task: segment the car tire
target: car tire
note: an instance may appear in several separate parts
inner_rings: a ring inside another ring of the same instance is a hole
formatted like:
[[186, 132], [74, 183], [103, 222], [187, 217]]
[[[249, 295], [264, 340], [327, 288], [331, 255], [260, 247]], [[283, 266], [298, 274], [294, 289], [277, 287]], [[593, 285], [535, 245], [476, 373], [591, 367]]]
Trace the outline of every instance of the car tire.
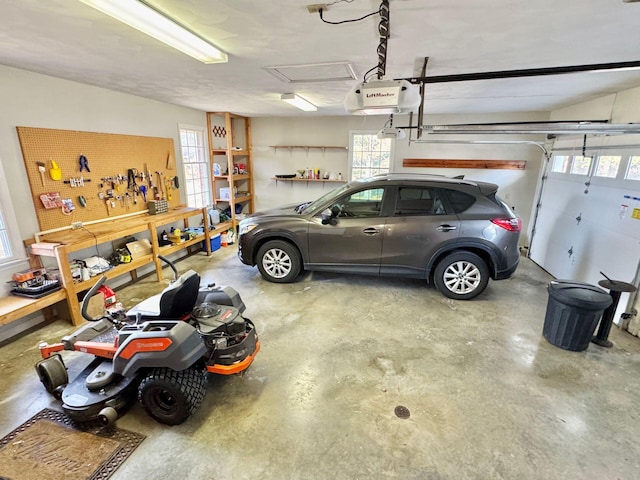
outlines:
[[474, 298], [483, 292], [488, 284], [489, 276], [489, 270], [484, 260], [476, 254], [469, 252], [456, 252], [446, 256], [437, 264], [434, 274], [434, 282], [437, 289], [444, 295], [449, 298], [460, 300], [468, 300]]
[[280, 240], [267, 241], [258, 251], [257, 258], [257, 266], [263, 278], [268, 281], [276, 283], [290, 283], [298, 276], [301, 270], [301, 259], [300, 254], [296, 247], [286, 241]]
[[153, 418], [162, 424], [177, 425], [182, 423], [198, 409], [202, 402], [206, 391], [206, 381], [203, 370], [193, 367], [181, 371], [177, 371], [167, 368], [155, 368], [141, 381], [138, 391], [138, 398], [145, 411]]

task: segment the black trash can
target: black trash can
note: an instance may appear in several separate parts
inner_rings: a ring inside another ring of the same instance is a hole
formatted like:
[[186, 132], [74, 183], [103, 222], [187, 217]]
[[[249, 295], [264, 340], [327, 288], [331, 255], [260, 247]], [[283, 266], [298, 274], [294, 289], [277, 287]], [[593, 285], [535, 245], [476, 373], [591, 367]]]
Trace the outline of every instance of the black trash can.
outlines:
[[596, 327], [604, 311], [612, 302], [610, 295], [604, 290], [596, 286], [585, 283], [568, 280], [557, 280], [549, 283], [548, 288], [549, 296], [542, 335], [552, 344], [566, 350], [581, 351], [587, 349]]

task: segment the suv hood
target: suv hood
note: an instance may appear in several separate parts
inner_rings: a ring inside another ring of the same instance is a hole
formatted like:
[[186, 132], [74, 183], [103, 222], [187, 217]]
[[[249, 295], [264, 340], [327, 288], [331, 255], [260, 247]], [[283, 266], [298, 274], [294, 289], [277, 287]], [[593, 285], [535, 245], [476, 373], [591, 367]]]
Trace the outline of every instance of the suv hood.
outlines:
[[307, 202], [299, 202], [280, 206], [272, 209], [256, 212], [246, 217], [247, 218], [264, 217], [279, 216], [286, 215], [297, 216], [296, 207]]

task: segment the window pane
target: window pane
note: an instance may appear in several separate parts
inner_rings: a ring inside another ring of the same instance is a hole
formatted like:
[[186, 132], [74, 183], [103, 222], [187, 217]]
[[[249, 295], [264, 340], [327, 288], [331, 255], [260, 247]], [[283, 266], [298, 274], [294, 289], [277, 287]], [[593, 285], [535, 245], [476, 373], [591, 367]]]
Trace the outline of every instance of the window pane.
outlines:
[[203, 131], [191, 129], [180, 129], [181, 150], [183, 159], [183, 169], [185, 181], [185, 192], [188, 207], [201, 208], [207, 206], [211, 201], [209, 168], [208, 161], [206, 160]]
[[621, 156], [599, 156], [595, 176], [601, 177], [614, 178], [616, 177], [620, 164], [621, 160]]
[[570, 156], [554, 156], [551, 171], [561, 173], [567, 173], [570, 160]]
[[571, 174], [584, 175], [588, 175], [590, 166], [592, 161], [592, 157], [584, 156], [575, 156], [572, 163], [571, 168]]
[[353, 134], [352, 143], [353, 147], [350, 153], [351, 157], [351, 179], [356, 179], [367, 178], [379, 174], [389, 173], [391, 166], [391, 150], [392, 146], [391, 139], [378, 139], [376, 134]]
[[632, 180], [640, 180], [640, 156], [632, 156], [630, 159], [628, 170], [625, 178]]
[[9, 240], [4, 222], [2, 215], [2, 212], [0, 212], [0, 260], [6, 259], [12, 256], [12, 252], [10, 246]]

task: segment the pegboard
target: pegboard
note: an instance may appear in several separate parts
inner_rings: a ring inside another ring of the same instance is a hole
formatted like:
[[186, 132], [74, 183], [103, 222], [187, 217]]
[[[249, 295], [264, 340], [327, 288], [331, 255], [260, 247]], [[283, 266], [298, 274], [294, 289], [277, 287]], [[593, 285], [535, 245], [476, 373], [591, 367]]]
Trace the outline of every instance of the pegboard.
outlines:
[[[76, 222], [88, 222], [146, 210], [147, 206], [139, 186], [147, 187], [146, 201], [160, 197], [168, 200], [169, 209], [180, 205], [179, 191], [171, 181], [177, 174], [173, 138], [150, 137], [26, 127], [18, 126], [17, 130], [39, 226], [42, 231], [68, 226]], [[52, 162], [56, 162], [61, 171], [61, 180], [53, 180], [51, 174]], [[151, 174], [155, 190], [150, 187], [148, 177], [144, 177], [146, 165]], [[134, 169], [136, 187], [129, 182], [128, 169]], [[71, 200], [74, 209], [61, 205], [60, 200]], [[81, 166], [81, 155], [86, 158], [89, 171]], [[38, 162], [45, 163], [45, 172], [41, 175]], [[41, 195], [50, 194], [47, 202], [41, 201]], [[122, 181], [112, 181], [119, 175]], [[109, 190], [114, 198], [108, 198]], [[86, 206], [82, 206], [81, 195]], [[44, 203], [51, 207], [46, 209]], [[59, 201], [55, 194], [59, 194]]]

